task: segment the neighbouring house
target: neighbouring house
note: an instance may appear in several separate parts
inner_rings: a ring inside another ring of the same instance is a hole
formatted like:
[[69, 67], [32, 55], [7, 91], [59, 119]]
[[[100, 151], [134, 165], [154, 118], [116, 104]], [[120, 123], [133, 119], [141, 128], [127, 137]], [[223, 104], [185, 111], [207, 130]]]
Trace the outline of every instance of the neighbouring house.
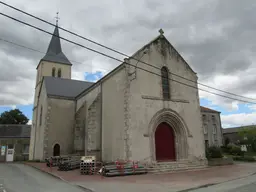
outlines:
[[4, 162], [6, 161], [7, 149], [14, 149], [14, 161], [19, 161], [28, 160], [29, 156], [30, 135], [31, 129], [31, 125], [22, 125], [14, 124], [8, 125], [4, 124], [0, 124], [0, 150], [1, 148], [0, 157], [0, 162]]
[[224, 143], [229, 143], [238, 144], [239, 142], [240, 141], [244, 139], [243, 137], [242, 139], [240, 135], [239, 137], [239, 131], [240, 131], [244, 128], [255, 128], [255, 126], [249, 125], [245, 126], [238, 127], [228, 128], [223, 128], [223, 131]]
[[[183, 58], [165, 37], [161, 29], [158, 36], [134, 53], [132, 57], [126, 58], [119, 66], [95, 83], [71, 79], [71, 69], [72, 65], [62, 51], [59, 35], [58, 25], [56, 26], [46, 54], [38, 63], [30, 145], [30, 160], [42, 160], [47, 157], [77, 153], [84, 155], [95, 155], [98, 161], [116, 161], [117, 159], [142, 161], [153, 164], [160, 161], [180, 163], [189, 163], [194, 166], [206, 165], [204, 138], [197, 85], [198, 76]], [[189, 86], [184, 86], [188, 81], [170, 74], [174, 73], [189, 80]], [[140, 61], [152, 64], [155, 68], [144, 64]], [[154, 75], [139, 68], [155, 73]], [[216, 114], [216, 125], [219, 120]]]
[[201, 112], [202, 116], [203, 128], [205, 144], [206, 147], [213, 146], [223, 146], [224, 142], [223, 137], [221, 122], [220, 114], [221, 112], [201, 106]]

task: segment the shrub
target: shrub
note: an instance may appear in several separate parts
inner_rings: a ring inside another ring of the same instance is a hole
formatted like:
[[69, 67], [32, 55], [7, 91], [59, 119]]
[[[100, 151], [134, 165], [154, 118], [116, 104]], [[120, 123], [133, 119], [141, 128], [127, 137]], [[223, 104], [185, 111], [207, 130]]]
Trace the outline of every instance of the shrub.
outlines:
[[223, 153], [230, 153], [230, 149], [226, 146], [221, 146], [221, 149]]
[[233, 160], [238, 161], [254, 162], [256, 162], [256, 161], [253, 157], [249, 156], [235, 156], [234, 155]]
[[225, 146], [226, 146], [230, 143], [230, 139], [228, 138], [226, 138], [225, 141]]
[[244, 151], [241, 150], [240, 146], [234, 145], [233, 144], [230, 150], [230, 154], [239, 156], [243, 156], [244, 155]]
[[221, 158], [223, 157], [222, 153], [221, 148], [214, 146], [209, 147], [206, 151], [206, 156], [208, 159], [213, 158]]

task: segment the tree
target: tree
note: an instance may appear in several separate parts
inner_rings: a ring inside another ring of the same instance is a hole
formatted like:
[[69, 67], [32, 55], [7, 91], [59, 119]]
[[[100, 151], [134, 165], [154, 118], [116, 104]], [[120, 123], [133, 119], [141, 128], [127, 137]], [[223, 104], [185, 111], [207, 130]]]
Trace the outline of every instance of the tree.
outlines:
[[3, 112], [0, 116], [0, 124], [27, 124], [29, 120], [19, 109], [14, 109], [12, 110]]
[[245, 127], [240, 130], [239, 131], [238, 133], [242, 140], [242, 143], [244, 143], [250, 146], [253, 150], [254, 151], [256, 151], [256, 126], [252, 125], [254, 126]]

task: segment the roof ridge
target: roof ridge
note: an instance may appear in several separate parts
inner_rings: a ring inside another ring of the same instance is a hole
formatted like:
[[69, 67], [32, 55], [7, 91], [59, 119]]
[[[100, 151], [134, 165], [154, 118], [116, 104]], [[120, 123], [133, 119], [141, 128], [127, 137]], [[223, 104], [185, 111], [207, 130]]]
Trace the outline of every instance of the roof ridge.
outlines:
[[94, 84], [95, 82], [86, 81], [82, 80], [71, 79], [67, 78], [61, 78], [49, 76], [45, 76], [46, 79], [49, 78], [61, 80], [65, 80], [74, 81], [81, 82], [90, 83]]

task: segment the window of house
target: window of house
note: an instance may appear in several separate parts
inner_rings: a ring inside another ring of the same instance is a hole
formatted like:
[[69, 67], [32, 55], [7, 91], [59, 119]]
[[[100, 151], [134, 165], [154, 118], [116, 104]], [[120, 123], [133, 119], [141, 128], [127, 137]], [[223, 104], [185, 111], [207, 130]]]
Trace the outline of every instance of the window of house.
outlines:
[[214, 115], [212, 115], [212, 121], [214, 124], [216, 120]]
[[58, 77], [61, 77], [61, 69], [58, 69]]
[[206, 122], [207, 118], [206, 120], [206, 115], [202, 115], [202, 118], [203, 122]]
[[208, 132], [208, 128], [207, 124], [203, 124], [204, 132], [204, 134], [207, 134]]
[[40, 114], [39, 123], [41, 126], [42, 122], [42, 115], [43, 107], [41, 105]]
[[29, 152], [29, 144], [24, 144], [23, 147], [23, 154], [28, 154]]
[[166, 100], [170, 99], [170, 92], [169, 88], [170, 90], [169, 81], [169, 76], [167, 67], [162, 67], [161, 71], [162, 85], [163, 99], [167, 99]]
[[216, 134], [217, 132], [217, 128], [216, 124], [213, 124], [213, 133]]
[[52, 77], [55, 77], [55, 73], [56, 69], [54, 68], [52, 68]]

